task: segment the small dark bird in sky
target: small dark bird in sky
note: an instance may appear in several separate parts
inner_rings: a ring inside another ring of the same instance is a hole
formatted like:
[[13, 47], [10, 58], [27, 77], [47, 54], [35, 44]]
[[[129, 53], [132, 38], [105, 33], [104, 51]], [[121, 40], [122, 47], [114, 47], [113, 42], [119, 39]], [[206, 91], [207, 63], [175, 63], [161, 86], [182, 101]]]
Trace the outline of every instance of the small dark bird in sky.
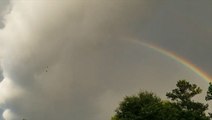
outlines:
[[46, 72], [48, 72], [47, 68], [48, 70], [48, 66], [47, 65], [46, 69], [47, 67]]

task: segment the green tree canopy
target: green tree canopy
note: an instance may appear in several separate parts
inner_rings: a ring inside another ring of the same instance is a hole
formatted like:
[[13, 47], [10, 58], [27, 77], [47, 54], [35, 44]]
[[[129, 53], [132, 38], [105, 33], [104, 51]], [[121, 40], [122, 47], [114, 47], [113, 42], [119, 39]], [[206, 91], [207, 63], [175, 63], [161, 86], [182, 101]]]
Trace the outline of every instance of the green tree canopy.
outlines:
[[163, 101], [158, 97], [154, 94], [150, 92], [140, 92], [138, 95], [125, 97], [124, 99], [125, 100], [121, 102], [119, 107], [116, 111], [116, 115], [111, 119], [113, 120], [177, 120], [179, 113], [178, 115], [179, 110], [178, 106], [167, 101]]
[[[209, 85], [206, 97], [205, 98], [206, 101], [212, 100], [212, 83], [210, 81]], [[209, 113], [209, 114], [212, 119], [212, 113]]]
[[145, 91], [146, 92], [141, 92], [136, 95], [132, 96], [128, 96], [124, 98], [124, 99], [116, 110], [116, 114], [112, 117], [112, 120], [209, 120], [209, 116], [206, 116], [205, 112], [208, 108], [208, 107], [207, 103], [206, 105], [202, 103], [193, 101], [192, 98], [196, 95], [200, 94], [203, 91], [195, 84], [191, 84], [185, 80], [181, 80], [176, 83], [177, 88], [172, 90], [172, 92], [168, 92], [166, 95], [172, 101], [166, 101], [162, 100], [157, 96], [153, 93]]
[[184, 80], [179, 80], [176, 85], [178, 87], [174, 89], [173, 88], [172, 92], [169, 92], [165, 95], [170, 99], [171, 99], [173, 103], [177, 104], [181, 109], [181, 111], [182, 111], [180, 116], [183, 116], [185, 118], [195, 120], [209, 120], [209, 118], [210, 117], [206, 116], [205, 112], [208, 108], [208, 106], [209, 105], [198, 102], [194, 102], [196, 101], [192, 100], [193, 97], [201, 93], [202, 91], [202, 89], [195, 84], [190, 84], [188, 81]]
[[207, 101], [212, 99], [212, 83], [210, 81], [209, 85], [206, 97], [205, 98], [206, 102]]

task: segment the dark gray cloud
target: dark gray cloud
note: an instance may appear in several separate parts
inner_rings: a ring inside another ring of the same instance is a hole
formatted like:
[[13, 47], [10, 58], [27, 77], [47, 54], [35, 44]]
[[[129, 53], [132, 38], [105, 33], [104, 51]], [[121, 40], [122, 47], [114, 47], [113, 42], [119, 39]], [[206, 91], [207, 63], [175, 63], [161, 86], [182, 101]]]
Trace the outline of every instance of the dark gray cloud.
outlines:
[[0, 80], [1, 82], [4, 78], [3, 73], [3, 71], [0, 65]]
[[[155, 51], [134, 43], [129, 40], [134, 39], [146, 40], [146, 42], [157, 44], [174, 51], [181, 53], [177, 46], [176, 38], [169, 42], [168, 38], [183, 37], [184, 33], [176, 33], [182, 30], [188, 31], [188, 38], [196, 38], [191, 36], [189, 25], [185, 23], [180, 27], [186, 27], [177, 29], [181, 23], [186, 22], [187, 19], [175, 20], [173, 13], [179, 6], [187, 3], [182, 0], [175, 5], [175, 1], [170, 1], [166, 0], [162, 1], [137, 0], [131, 1], [115, 0], [117, 1], [109, 0], [105, 1], [103, 0], [79, 1], [75, 0], [71, 1], [17, 1], [13, 0], [13, 10], [6, 19], [7, 23], [6, 27], [0, 33], [0, 37], [3, 38], [4, 50], [1, 57], [5, 78], [1, 84], [2, 90], [0, 102], [4, 103], [2, 108], [7, 110], [2, 115], [8, 120], [15, 120], [25, 118], [31, 120], [56, 120], [60, 119], [64, 120], [68, 119], [79, 120], [109, 120], [112, 114], [121, 99], [127, 94], [135, 93], [140, 89], [144, 89], [157, 92], [160, 96], [173, 87], [178, 79], [190, 79], [204, 88], [207, 88], [207, 83], [202, 82], [203, 79], [182, 65], [163, 55]], [[196, 42], [191, 42], [191, 47], [196, 46], [201, 41], [196, 40]], [[183, 11], [179, 11], [178, 15], [185, 14]], [[202, 32], [198, 32], [198, 34], [209, 35], [206, 33]], [[192, 9], [188, 15], [192, 13], [196, 16]], [[202, 22], [202, 16], [198, 19]], [[171, 35], [165, 36], [167, 32]], [[199, 26], [204, 27], [201, 23]]]
[[159, 14], [156, 15], [145, 27], [141, 28], [140, 35], [149, 42], [156, 44], [175, 52], [191, 61], [212, 76], [212, 66], [211, 62], [212, 58], [212, 40], [211, 42], [212, 36], [212, 13], [211, 15], [212, 7], [212, 1], [210, 0], [198, 1], [200, 0], [186, 1], [181, 0], [177, 1], [167, 1], [165, 7], [160, 10]]
[[0, 0], [0, 29], [4, 28], [5, 24], [4, 21], [4, 17], [9, 11], [10, 0]]

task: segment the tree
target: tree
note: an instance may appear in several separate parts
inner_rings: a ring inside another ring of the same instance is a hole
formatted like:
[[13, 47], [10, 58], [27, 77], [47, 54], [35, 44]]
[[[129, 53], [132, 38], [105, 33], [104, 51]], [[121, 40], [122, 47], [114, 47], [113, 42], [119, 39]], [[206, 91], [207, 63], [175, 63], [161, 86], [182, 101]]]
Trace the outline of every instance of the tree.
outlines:
[[201, 93], [203, 91], [195, 84], [191, 84], [185, 80], [181, 80], [176, 83], [177, 88], [172, 90], [172, 92], [168, 92], [166, 95], [172, 101], [166, 101], [162, 100], [157, 96], [154, 94], [150, 92], [140, 92], [139, 94], [132, 96], [128, 96], [124, 98], [124, 99], [116, 110], [116, 114], [113, 116], [111, 120], [210, 120], [209, 116], [206, 116], [205, 112], [208, 108], [208, 107], [207, 103], [206, 105], [202, 103], [193, 101], [192, 98], [197, 95]]
[[152, 93], [150, 92], [140, 92], [138, 95], [134, 96], [125, 97], [124, 99], [125, 100], [121, 102], [119, 107], [120, 108], [116, 109], [116, 115], [112, 117], [112, 120], [177, 120], [179, 113], [178, 115], [179, 110], [178, 106], [167, 101], [163, 101], [158, 97]]
[[[212, 83], [210, 81], [209, 85], [206, 97], [205, 98], [206, 101], [212, 100]], [[208, 113], [210, 117], [211, 119], [212, 117], [212, 113]]]
[[169, 92], [165, 95], [169, 98], [175, 103], [182, 109], [181, 116], [183, 116], [188, 119], [201, 120], [209, 120], [209, 118], [210, 117], [206, 116], [205, 112], [208, 108], [208, 104], [204, 104], [199, 102], [194, 102], [196, 101], [192, 100], [193, 97], [201, 93], [202, 91], [202, 89], [195, 84], [190, 84], [188, 81], [184, 80], [179, 80], [176, 85], [177, 87], [177, 88], [172, 90], [172, 92]]
[[210, 81], [209, 85], [206, 97], [205, 98], [206, 102], [207, 101], [212, 99], [212, 83]]

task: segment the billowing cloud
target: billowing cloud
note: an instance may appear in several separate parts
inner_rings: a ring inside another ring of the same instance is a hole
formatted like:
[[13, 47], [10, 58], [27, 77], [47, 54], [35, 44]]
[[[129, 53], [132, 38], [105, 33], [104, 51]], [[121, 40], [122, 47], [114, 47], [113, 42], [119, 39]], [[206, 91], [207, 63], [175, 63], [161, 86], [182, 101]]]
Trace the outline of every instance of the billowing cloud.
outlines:
[[[4, 79], [1, 83], [0, 98], [2, 109], [4, 109], [3, 116], [6, 120], [15, 120], [25, 118], [28, 120], [66, 120], [70, 119], [75, 120], [109, 120], [119, 100], [127, 93], [132, 93], [136, 91], [140, 88], [165, 93], [165, 90], [158, 86], [164, 86], [164, 82], [168, 86], [173, 87], [176, 81], [169, 81], [169, 79], [178, 80], [180, 75], [183, 78], [201, 79], [189, 71], [173, 61], [162, 57], [157, 53], [140, 46], [124, 40], [129, 38], [132, 39], [140, 37], [140, 27], [144, 27], [151, 22], [155, 15], [159, 14], [161, 9], [166, 1], [151, 1], [139, 0], [135, 1], [111, 0], [95, 0], [87, 1], [69, 0], [71, 1], [63, 0], [60, 1], [52, 0], [35, 1], [15, 0], [11, 2], [13, 7], [9, 15], [5, 16], [6, 24], [5, 28], [0, 31], [0, 36], [2, 44], [1, 61]], [[154, 81], [160, 79], [165, 81]], [[169, 68], [174, 64], [175, 67]]]
[[[132, 26], [128, 23], [144, 21], [150, 17], [150, 13], [157, 7], [156, 3], [143, 1], [138, 1], [133, 3], [125, 1], [118, 1], [116, 2], [108, 1], [23, 1], [12, 1], [13, 7], [11, 13], [6, 16], [7, 25], [1, 33], [1, 37], [4, 41], [4, 48], [2, 63], [5, 78], [2, 83], [2, 88], [11, 93], [2, 93], [2, 96], [5, 95], [3, 102], [6, 110], [3, 114], [4, 118], [9, 120], [25, 118], [32, 120], [53, 120], [60, 119], [89, 120], [98, 120], [103, 113], [100, 103], [104, 104], [102, 95], [107, 97], [110, 88], [112, 77], [120, 79], [119, 75], [113, 75], [110, 70], [114, 68], [108, 66], [108, 64], [115, 64], [114, 56], [119, 53], [111, 54], [112, 51], [116, 50], [113, 41], [120, 39], [121, 35], [127, 33], [133, 33]], [[138, 10], [134, 7], [139, 8], [139, 17], [136, 21], [134, 13]], [[107, 117], [101, 119], [109, 119], [112, 111], [104, 115]], [[128, 72], [118, 68], [117, 71]], [[10, 90], [19, 91], [14, 93]], [[17, 86], [11, 88], [8, 86]]]

